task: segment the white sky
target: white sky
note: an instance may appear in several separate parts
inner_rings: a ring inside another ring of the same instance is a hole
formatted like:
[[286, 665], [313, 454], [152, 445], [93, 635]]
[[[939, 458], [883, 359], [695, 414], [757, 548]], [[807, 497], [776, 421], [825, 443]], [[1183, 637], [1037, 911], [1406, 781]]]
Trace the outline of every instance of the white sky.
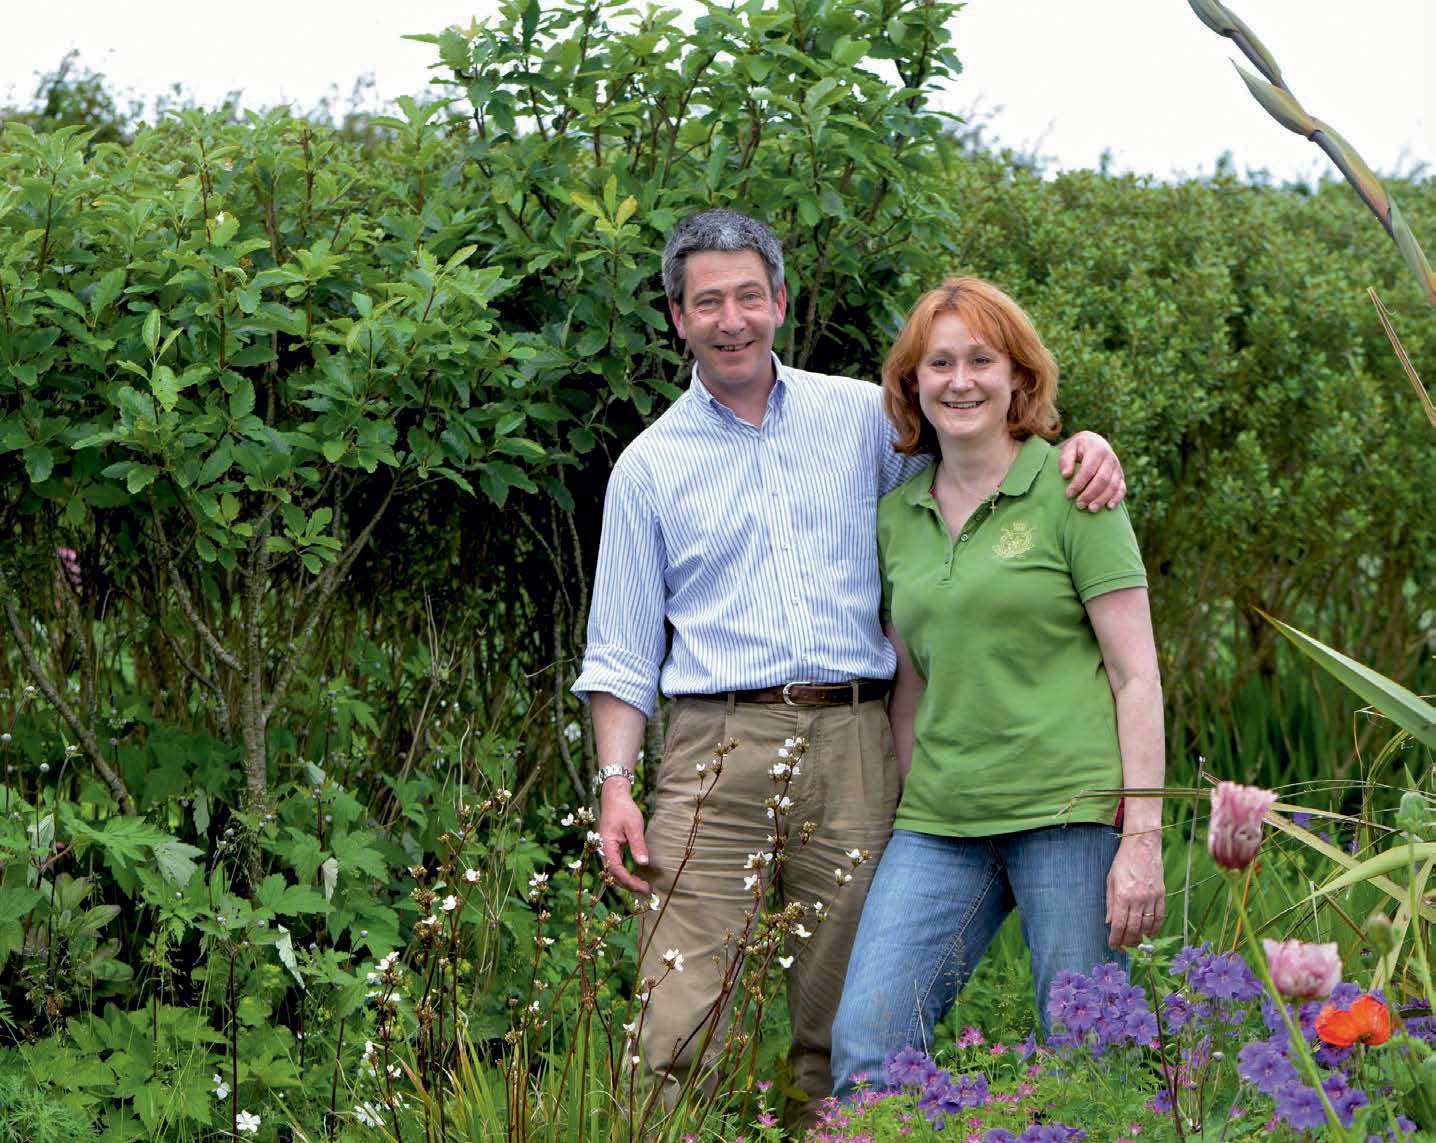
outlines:
[[[978, 113], [988, 139], [1050, 157], [1054, 168], [1095, 166], [1104, 150], [1111, 151], [1114, 170], [1162, 175], [1210, 173], [1219, 154], [1230, 151], [1238, 171], [1265, 167], [1278, 179], [1318, 177], [1331, 168], [1315, 147], [1278, 127], [1251, 99], [1229, 61], [1240, 56], [1234, 46], [1199, 24], [1185, 0], [972, 0], [954, 22], [955, 42], [966, 69], [943, 101], [950, 110]], [[406, 0], [246, 0], [238, 4], [205, 4], [190, 0], [0, 0], [0, 99], [28, 102], [39, 72], [51, 69], [71, 47], [79, 49], [82, 63], [106, 74], [115, 90], [151, 97], [178, 82], [206, 105], [239, 88], [248, 107], [290, 101], [307, 108], [335, 88], [342, 108], [357, 77], [370, 73], [383, 100], [424, 89], [431, 47], [400, 39], [403, 33], [430, 32], [493, 10], [492, 0]], [[1380, 4], [1353, 5], [1349, 0], [1231, 0], [1231, 6], [1267, 44], [1306, 109], [1335, 126], [1379, 172], [1408, 172], [1423, 162], [1436, 175], [1436, 84], [1430, 61], [1436, 42], [1436, 4], [1431, 0], [1385, 0]]]

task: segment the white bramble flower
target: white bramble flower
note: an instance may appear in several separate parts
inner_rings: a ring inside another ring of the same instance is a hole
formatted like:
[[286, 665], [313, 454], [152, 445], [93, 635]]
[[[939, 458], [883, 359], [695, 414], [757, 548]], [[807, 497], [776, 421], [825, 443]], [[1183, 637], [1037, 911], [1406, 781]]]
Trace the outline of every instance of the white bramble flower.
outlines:
[[219, 1074], [215, 1072], [213, 1079], [215, 1086], [213, 1094], [217, 1100], [224, 1101], [229, 1095], [232, 1090]]
[[373, 1104], [366, 1101], [354, 1107], [355, 1118], [362, 1125], [373, 1128], [381, 1128], [385, 1125], [381, 1110]]
[[631, 1055], [631, 1065], [635, 1067], [639, 1066], [642, 1058], [638, 1055]]
[[837, 884], [842, 885], [852, 881], [852, 874], [839, 868], [835, 868], [834, 873], [834, 877]]
[[665, 950], [660, 959], [665, 966], [673, 971], [681, 973], [683, 969], [684, 958], [682, 953], [677, 948]]
[[781, 956], [777, 958], [780, 968], [786, 969], [790, 968], [794, 961], [794, 956]]
[[699, 761], [696, 765], [696, 771], [700, 776], [706, 772], [708, 764], [706, 761]]
[[780, 780], [790, 775], [792, 771], [792, 767], [788, 763], [780, 761], [772, 766], [769, 771], [771, 777], [775, 780]]
[[551, 947], [555, 942], [555, 938], [551, 937], [543, 936], [539, 938], [539, 943], [544, 947]]
[[861, 850], [854, 848], [845, 854], [855, 867], [862, 864], [866, 859], [866, 854]]
[[566, 827], [571, 827], [576, 824], [576, 819], [573, 813], [571, 811], [560, 820], [560, 825]]
[[625, 1033], [630, 1036], [636, 1035], [637, 1029], [637, 1021], [623, 1024], [622, 1028]]
[[826, 918], [828, 905], [824, 902], [816, 899], [813, 905], [815, 917], [820, 921]]
[[777, 752], [779, 759], [786, 759], [790, 757], [788, 749], [784, 748], [780, 748]]
[[472, 868], [466, 868], [463, 875], [465, 881], [472, 884], [477, 882], [481, 879], [481, 874], [479, 870]]
[[745, 891], [752, 891], [759, 881], [759, 876], [756, 874], [751, 874], [744, 878], [744, 887]]
[[649, 911], [658, 911], [660, 908], [660, 899], [657, 892], [650, 894], [648, 905]]
[[440, 922], [436, 914], [431, 914], [416, 923], [416, 928], [419, 926], [437, 926]]
[[764, 851], [760, 851], [756, 853], [750, 853], [747, 857], [745, 868], [752, 870], [757, 870], [765, 867], [772, 861], [772, 854]]
[[572, 871], [577, 871], [582, 867], [582, 863], [581, 859], [576, 858], [567, 864], [567, 867]]
[[261, 1121], [259, 1116], [244, 1109], [238, 1113], [235, 1122], [235, 1127], [240, 1133], [257, 1134]]
[[790, 737], [785, 739], [784, 747], [791, 748], [797, 745], [797, 739]]
[[458, 900], [456, 896], [451, 894], [445, 897], [441, 903], [441, 909], [446, 912], [453, 911], [458, 905]]
[[528, 884], [530, 888], [541, 888], [548, 882], [548, 874], [543, 871], [533, 874]]
[[801, 939], [809, 939], [813, 934], [800, 922], [794, 930], [794, 934]]
[[576, 742], [581, 736], [581, 729], [577, 721], [572, 721], [564, 727], [563, 734], [567, 742], [572, 743]]
[[596, 818], [592, 810], [587, 807], [580, 807], [574, 814], [576, 824], [584, 826], [590, 825], [594, 823]]

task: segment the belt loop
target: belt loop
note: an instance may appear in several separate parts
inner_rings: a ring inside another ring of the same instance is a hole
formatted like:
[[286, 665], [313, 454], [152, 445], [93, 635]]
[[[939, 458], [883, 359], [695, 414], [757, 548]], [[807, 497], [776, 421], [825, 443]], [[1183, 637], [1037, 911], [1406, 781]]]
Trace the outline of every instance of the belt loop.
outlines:
[[852, 711], [854, 715], [858, 714], [859, 707], [860, 683], [856, 678], [850, 682], [852, 701]]
[[736, 692], [730, 690], [726, 695], [726, 711], [729, 716], [735, 715], [736, 703]]

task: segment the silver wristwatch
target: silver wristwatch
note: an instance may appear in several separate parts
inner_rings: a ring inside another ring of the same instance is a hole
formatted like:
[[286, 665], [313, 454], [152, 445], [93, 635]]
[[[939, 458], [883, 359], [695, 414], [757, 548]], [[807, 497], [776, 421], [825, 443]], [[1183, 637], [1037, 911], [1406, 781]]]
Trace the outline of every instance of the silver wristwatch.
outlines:
[[636, 775], [634, 771], [623, 764], [616, 763], [604, 766], [599, 769], [592, 780], [592, 790], [595, 797], [599, 796], [602, 787], [608, 778], [617, 776], [625, 778], [632, 789], [636, 781]]

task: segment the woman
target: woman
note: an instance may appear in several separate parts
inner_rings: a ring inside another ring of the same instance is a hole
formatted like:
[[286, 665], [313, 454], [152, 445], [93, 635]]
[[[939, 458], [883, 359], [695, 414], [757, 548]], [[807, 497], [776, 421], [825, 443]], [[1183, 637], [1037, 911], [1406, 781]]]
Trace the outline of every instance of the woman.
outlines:
[[886, 411], [897, 427], [899, 452], [934, 455], [936, 463], [887, 495], [877, 509], [884, 621], [899, 661], [889, 713], [905, 785], [892, 839], [881, 858], [855, 941], [833, 1037], [834, 1091], [845, 1095], [855, 1074], [878, 1079], [886, 1055], [906, 1045], [930, 1046], [933, 1028], [950, 1007], [1008, 913], [1016, 907], [1029, 948], [1044, 1027], [1048, 987], [1059, 970], [1087, 971], [1158, 930], [1164, 917], [1159, 799], [1090, 795], [1089, 791], [1161, 786], [1164, 772], [1162, 702], [1143, 566], [1125, 509], [1088, 515], [1065, 497], [1055, 447], [1057, 366], [1024, 312], [1004, 293], [979, 278], [951, 279], [919, 300], [884, 364]]

